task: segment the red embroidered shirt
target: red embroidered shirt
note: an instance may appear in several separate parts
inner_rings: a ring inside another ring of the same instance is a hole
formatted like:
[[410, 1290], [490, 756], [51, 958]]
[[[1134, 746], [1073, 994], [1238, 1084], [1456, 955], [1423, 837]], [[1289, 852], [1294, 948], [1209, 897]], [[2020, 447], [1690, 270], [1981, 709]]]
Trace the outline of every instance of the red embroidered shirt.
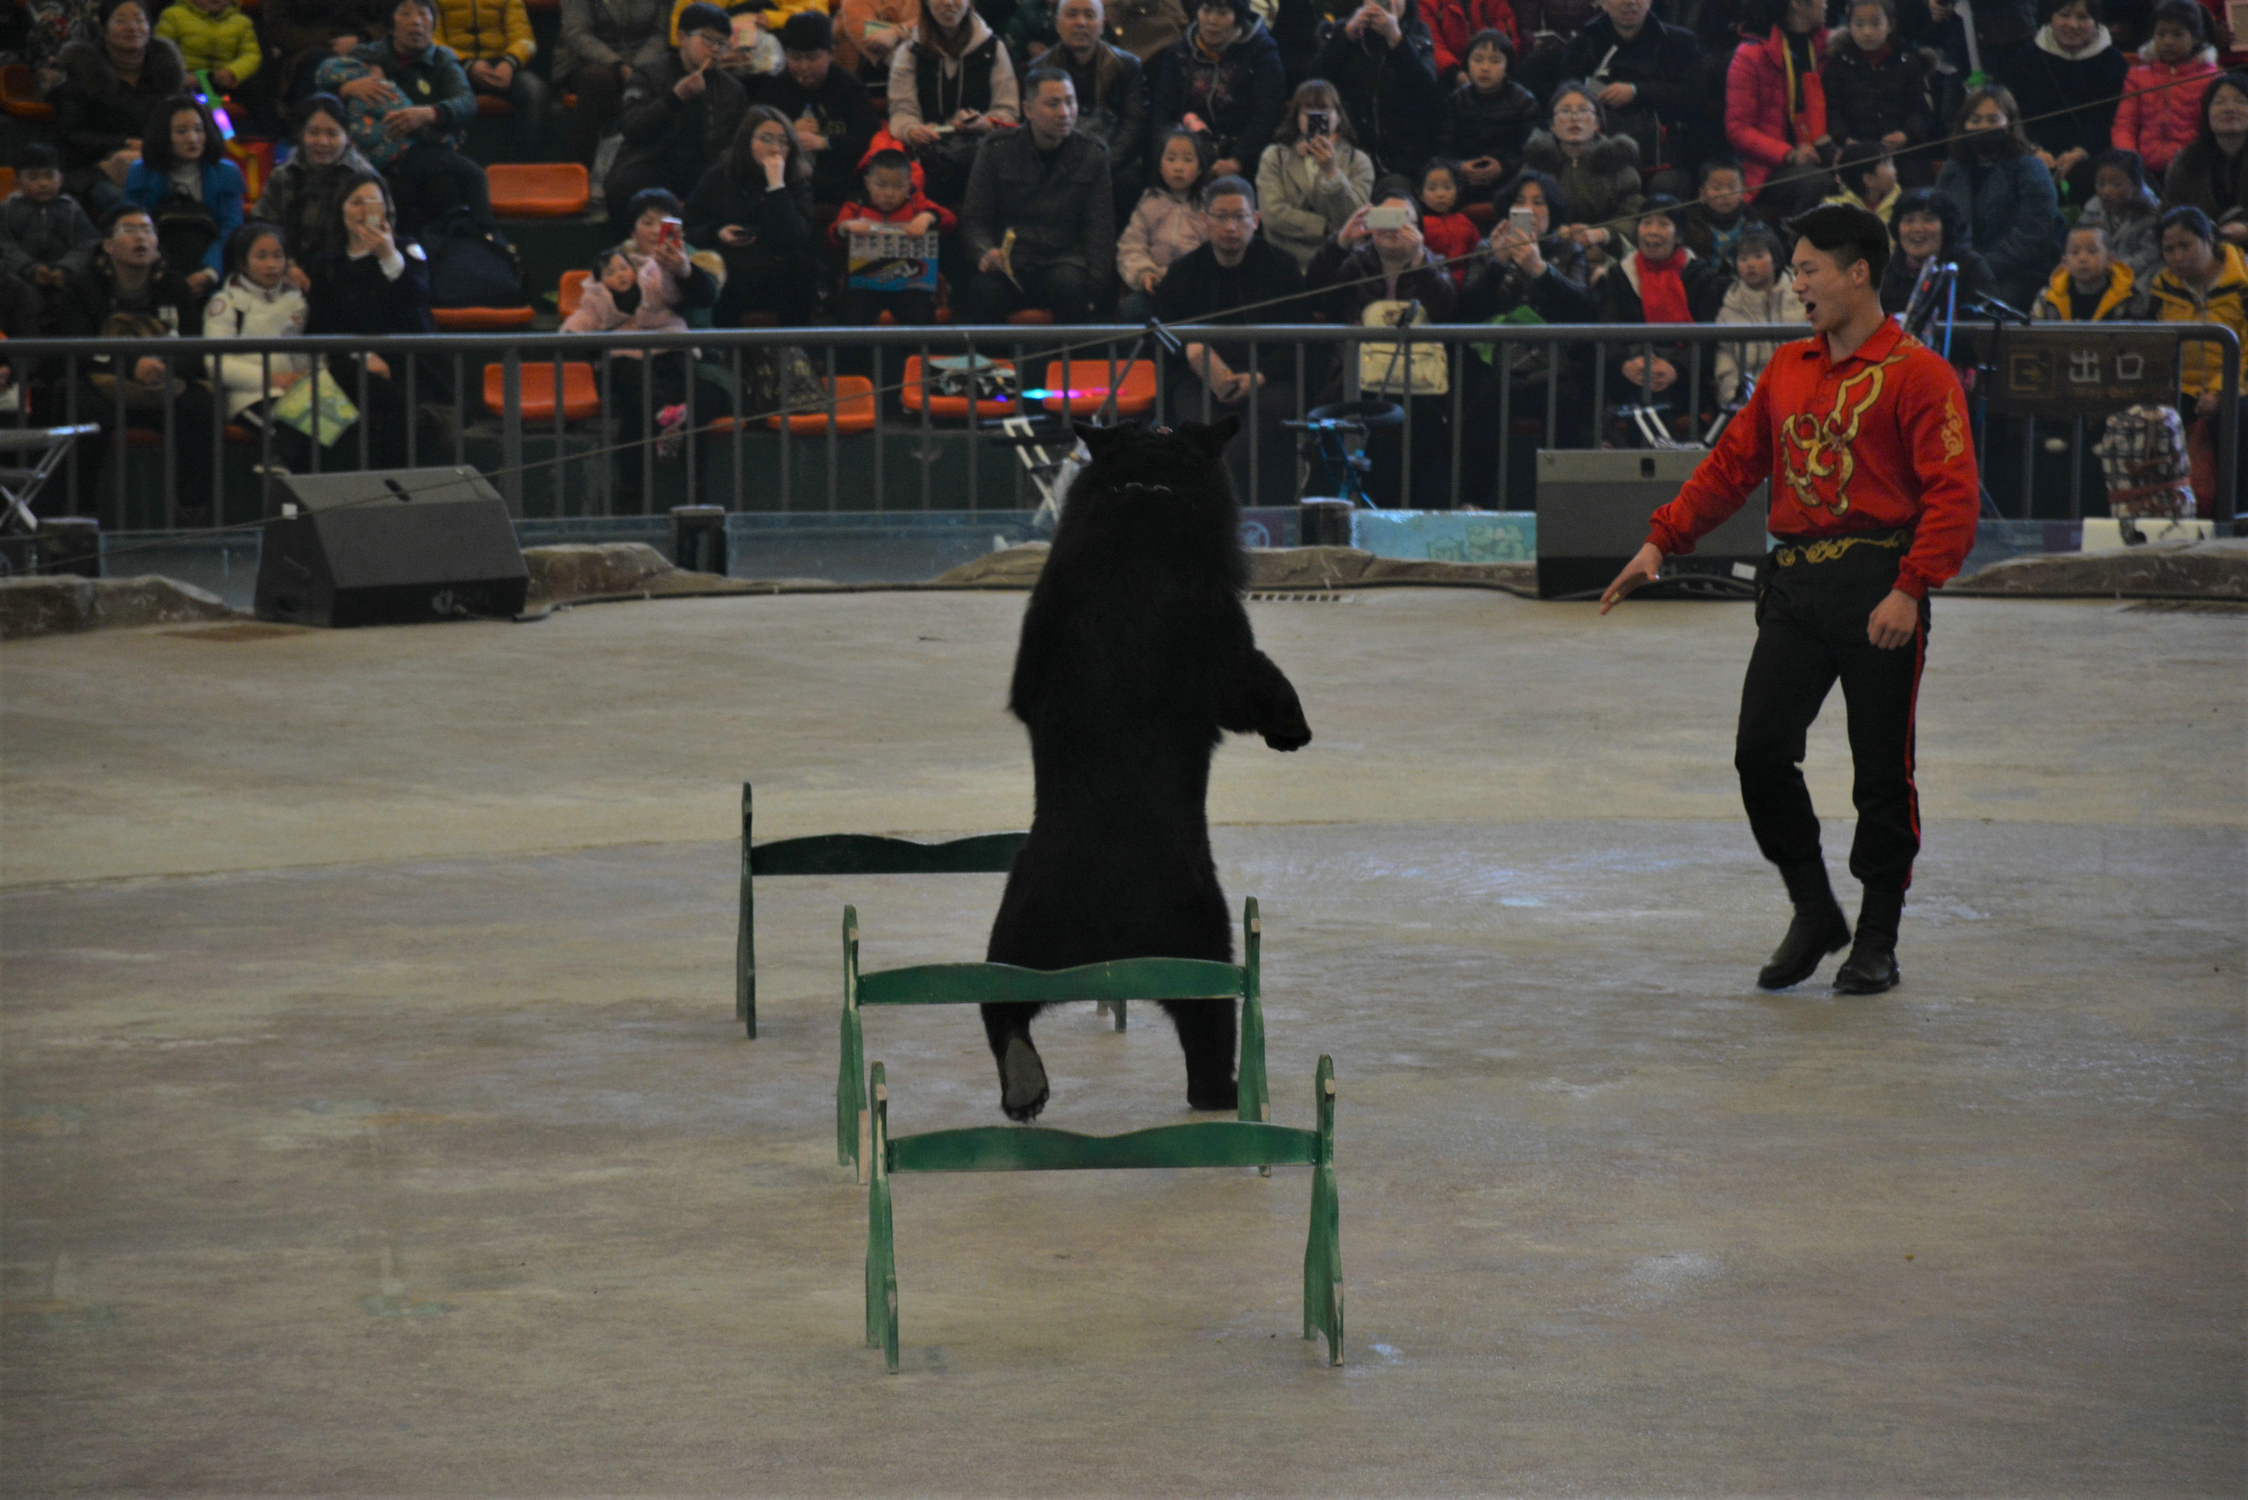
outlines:
[[1901, 563], [1896, 588], [1918, 599], [1956, 574], [1973, 543], [1980, 509], [1978, 474], [1960, 381], [1945, 360], [1888, 320], [1849, 358], [1831, 364], [1823, 336], [1785, 344], [1775, 353], [1749, 401], [1673, 501], [1654, 512], [1650, 541], [1666, 554], [1691, 552], [1694, 542], [1734, 513], [1763, 479], [1772, 479], [1769, 531], [1778, 538], [1807, 540], [1865, 531], [1911, 528], [1914, 539]]

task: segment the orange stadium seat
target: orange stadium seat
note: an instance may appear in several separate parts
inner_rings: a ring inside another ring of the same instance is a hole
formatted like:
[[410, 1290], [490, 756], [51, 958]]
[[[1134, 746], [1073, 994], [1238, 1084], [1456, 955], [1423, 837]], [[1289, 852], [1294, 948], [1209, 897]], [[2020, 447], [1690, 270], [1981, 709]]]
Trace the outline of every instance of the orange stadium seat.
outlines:
[[511, 103], [503, 97], [487, 93], [477, 93], [476, 100], [478, 115], [485, 117], [511, 117], [516, 113]]
[[457, 308], [432, 308], [431, 317], [436, 330], [452, 332], [499, 331], [529, 326], [536, 318], [536, 310], [527, 305], [512, 308], [469, 307]]
[[[591, 363], [567, 362], [562, 365], [561, 415], [568, 421], [587, 421], [601, 414], [601, 402]], [[521, 366], [521, 412], [524, 423], [552, 424], [557, 406], [553, 364], [525, 362]], [[504, 365], [486, 364], [483, 373], [483, 397], [486, 408], [496, 415], [504, 412]]]
[[1046, 310], [1034, 308], [1026, 308], [1009, 315], [1007, 322], [1012, 325], [1021, 326], [1051, 326], [1054, 322], [1052, 314]]
[[592, 274], [587, 269], [573, 269], [562, 272], [557, 295], [558, 312], [565, 320], [577, 311], [583, 300], [585, 286]]
[[0, 198], [4, 198], [15, 191], [16, 179], [16, 170], [12, 167], [0, 167]]
[[503, 218], [556, 218], [577, 216], [585, 211], [590, 199], [590, 180], [587, 168], [582, 163], [498, 163], [486, 169], [494, 214]]
[[[933, 418], [964, 419], [970, 414], [968, 397], [937, 394], [925, 389], [922, 357], [917, 354], [907, 357], [902, 373], [900, 399], [905, 411], [919, 413], [926, 402], [927, 411]], [[980, 417], [1002, 417], [1014, 414], [1020, 404], [1015, 400], [981, 399], [975, 402], [975, 414]], [[1013, 373], [1011, 362], [1001, 361], [996, 364], [1001, 371]]]
[[[834, 390], [836, 399], [836, 430], [839, 436], [869, 432], [876, 426], [876, 404], [872, 381], [866, 377], [842, 376], [831, 381], [822, 379], [823, 387]], [[828, 411], [821, 411], [789, 414], [785, 420], [792, 435], [822, 435], [828, 427]], [[784, 417], [776, 413], [765, 417], [765, 425], [774, 432], [781, 429]]]
[[0, 108], [10, 115], [29, 120], [43, 120], [51, 118], [55, 112], [53, 106], [40, 98], [33, 69], [27, 64], [0, 65]]
[[1043, 378], [1048, 394], [1042, 403], [1048, 411], [1073, 415], [1095, 415], [1107, 404], [1114, 378], [1117, 417], [1127, 419], [1142, 417], [1153, 409], [1157, 391], [1156, 372], [1152, 361], [1135, 360], [1113, 366], [1103, 359], [1048, 363]]

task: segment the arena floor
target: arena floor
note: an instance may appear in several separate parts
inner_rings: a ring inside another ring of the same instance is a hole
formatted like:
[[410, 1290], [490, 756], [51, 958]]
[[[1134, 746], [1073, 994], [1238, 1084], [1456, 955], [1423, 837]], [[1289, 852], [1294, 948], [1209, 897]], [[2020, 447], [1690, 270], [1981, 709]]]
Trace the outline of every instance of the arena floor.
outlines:
[[[48, 639], [0, 647], [1, 1094], [0, 1492], [13, 1494], [2236, 1495], [2248, 1469], [2242, 889], [2248, 888], [2248, 616], [2134, 612], [2109, 604], [1942, 600], [1921, 714], [1926, 848], [1904, 936], [1905, 987], [1871, 1001], [1752, 988], [1785, 911], [1738, 815], [1728, 743], [1751, 617], [1741, 605], [1564, 606], [1433, 589], [1251, 607], [1263, 643], [1299, 685], [1318, 740], [1296, 757], [1229, 742], [1211, 796], [1228, 895], [1262, 898], [1276, 1118], [1308, 1124], [1315, 1057], [1335, 1057], [1349, 1354], [1338, 1372], [1297, 1335], [1305, 1171], [908, 1177], [897, 1188], [904, 1373], [860, 1345], [865, 1196], [832, 1160], [838, 909], [858, 903], [868, 967], [979, 956], [999, 876], [762, 881], [763, 1036], [744, 1041], [730, 1009], [738, 783], [757, 782], [762, 834], [1016, 828], [1030, 813], [1027, 747], [1001, 706], [1022, 595], [897, 593], [583, 607], [540, 623], [321, 633], [192, 628]], [[1120, 1036], [1079, 1006], [1042, 1019], [1056, 1125], [1101, 1131], [1185, 1117], [1177, 1044], [1153, 1013]], [[995, 1076], [973, 1015], [931, 1010], [869, 1016], [899, 1129], [997, 1121]], [[1838, 700], [1811, 750], [1821, 808], [1848, 812]]]

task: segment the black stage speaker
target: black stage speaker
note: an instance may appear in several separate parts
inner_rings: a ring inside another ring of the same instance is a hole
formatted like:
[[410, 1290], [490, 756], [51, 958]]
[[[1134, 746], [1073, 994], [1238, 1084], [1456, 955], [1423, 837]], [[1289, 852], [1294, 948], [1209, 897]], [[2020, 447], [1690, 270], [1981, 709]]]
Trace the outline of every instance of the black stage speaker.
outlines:
[[[1538, 594], [1543, 599], [1598, 596], [1647, 541], [1651, 513], [1672, 499], [1707, 453], [1699, 447], [1663, 450], [1542, 450], [1537, 454], [1536, 533]], [[1760, 486], [1735, 515], [1698, 543], [1695, 553], [1666, 560], [1661, 581], [1641, 589], [1636, 597], [1744, 595], [1751, 591], [1758, 566], [1766, 552], [1769, 486]]]
[[466, 466], [291, 476], [279, 480], [287, 514], [265, 523], [254, 608], [260, 619], [332, 627], [425, 622], [476, 615], [510, 617], [522, 611], [528, 588], [528, 573], [504, 500], [477, 471]]

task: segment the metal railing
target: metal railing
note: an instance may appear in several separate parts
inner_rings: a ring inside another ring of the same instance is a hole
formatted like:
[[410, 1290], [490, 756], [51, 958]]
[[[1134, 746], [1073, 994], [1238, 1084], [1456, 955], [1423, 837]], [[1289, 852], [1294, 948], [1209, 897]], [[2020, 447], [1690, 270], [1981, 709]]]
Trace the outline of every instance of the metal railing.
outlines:
[[[377, 355], [407, 393], [403, 434], [360, 420], [341, 444], [310, 443], [312, 470], [373, 466], [379, 447], [416, 466], [472, 464], [489, 474], [516, 514], [611, 515], [699, 502], [732, 509], [842, 511], [1017, 509], [1037, 504], [1037, 481], [993, 423], [938, 416], [934, 400], [901, 400], [908, 363], [971, 354], [1013, 363], [1026, 393], [999, 405], [1024, 416], [1046, 416], [1045, 361], [1104, 362], [1113, 389], [1131, 359], [1154, 361], [1156, 419], [1212, 418], [1228, 409], [1132, 326], [804, 328], [616, 334], [448, 335], [374, 338], [15, 340], [4, 357], [35, 398], [3, 421], [21, 426], [93, 421], [108, 434], [101, 474], [81, 454], [39, 507], [44, 513], [103, 514], [112, 526], [166, 528], [258, 519], [269, 503], [254, 474], [277, 464], [273, 427], [227, 422], [223, 389], [211, 391], [196, 420], [207, 421], [210, 517], [183, 516], [182, 494], [203, 492], [176, 461], [191, 399], [169, 382], [155, 406], [132, 405], [121, 382], [107, 399], [88, 378], [106, 359], [156, 357], [212, 372], [220, 355], [258, 359], [268, 385], [276, 359]], [[1716, 347], [1800, 338], [1801, 325], [1430, 325], [1411, 330], [1408, 345], [1442, 348], [1446, 390], [1405, 400], [1395, 434], [1351, 436], [1350, 447], [1381, 450], [1372, 504], [1403, 509], [1479, 504], [1529, 508], [1514, 476], [1526, 451], [1635, 441], [1613, 411], [1631, 405], [1670, 407], [1671, 430], [1697, 438], [1713, 409]], [[1397, 345], [1393, 329], [1296, 324], [1173, 328], [1179, 339], [1249, 347], [1248, 372], [1284, 394], [1258, 413], [1267, 441], [1238, 440], [1250, 504], [1265, 493], [1268, 463], [1290, 465], [1280, 483], [1297, 492], [1296, 428], [1318, 404], [1360, 396], [1358, 344]], [[2021, 441], [2019, 468], [1985, 513], [2033, 515], [2040, 434], [2068, 427], [2069, 518], [2083, 514], [2087, 419], [1983, 418], [1978, 398], [1976, 442], [1986, 478], [2012, 464], [1991, 443]], [[2238, 511], [2239, 339], [2216, 325], [2065, 325], [2091, 339], [2157, 333], [2219, 348], [2223, 375], [2216, 420], [2219, 521]], [[684, 376], [694, 433], [675, 462], [658, 463], [656, 381], [620, 379], [625, 363], [654, 354], [693, 365]], [[786, 408], [818, 430], [801, 433], [760, 390], [773, 355], [802, 349], [826, 388], [820, 402]], [[845, 433], [838, 376], [869, 380], [876, 414], [871, 430]], [[1673, 353], [1683, 367], [1670, 391], [1655, 391], [1651, 358], [1635, 386], [1621, 379], [1626, 360]], [[591, 365], [599, 414], [571, 416], [566, 365]], [[361, 413], [372, 411], [369, 364], [345, 357], [337, 382]], [[552, 411], [525, 417], [526, 372], [546, 370]], [[131, 461], [129, 427], [165, 455], [153, 477]], [[496, 404], [485, 401], [487, 367], [494, 369]], [[1264, 350], [1285, 350], [1275, 371]]]

